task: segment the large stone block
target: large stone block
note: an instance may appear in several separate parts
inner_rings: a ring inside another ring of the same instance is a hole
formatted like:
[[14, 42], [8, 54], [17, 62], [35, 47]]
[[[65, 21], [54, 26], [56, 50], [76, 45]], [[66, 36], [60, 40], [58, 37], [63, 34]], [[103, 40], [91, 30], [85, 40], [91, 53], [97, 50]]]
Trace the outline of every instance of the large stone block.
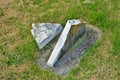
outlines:
[[78, 20], [68, 20], [64, 29], [55, 47], [47, 63], [47, 65], [53, 67], [56, 62], [60, 56], [64, 55], [75, 43], [86, 31], [86, 27], [85, 22], [81, 22]]
[[32, 34], [35, 40], [39, 47], [39, 49], [41, 49], [49, 42], [57, 35], [60, 34], [60, 33], [63, 29], [63, 27], [59, 24], [45, 23], [41, 23], [35, 24], [36, 23], [32, 24], [32, 28], [33, 28], [31, 31]]

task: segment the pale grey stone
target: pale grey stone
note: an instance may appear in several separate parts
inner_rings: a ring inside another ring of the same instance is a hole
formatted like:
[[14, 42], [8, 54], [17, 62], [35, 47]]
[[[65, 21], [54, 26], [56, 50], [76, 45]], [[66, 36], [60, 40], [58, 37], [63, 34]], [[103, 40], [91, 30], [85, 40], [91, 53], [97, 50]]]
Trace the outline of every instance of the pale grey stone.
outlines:
[[[53, 67], [55, 63], [56, 63], [58, 59], [61, 54], [61, 53], [65, 53], [69, 48], [73, 46], [77, 39], [78, 40], [85, 32], [85, 23], [82, 22], [78, 20], [68, 20], [64, 29], [55, 47], [49, 59], [48, 60], [47, 65], [51, 67]], [[73, 29], [73, 30], [70, 29], [74, 28]]]
[[41, 49], [48, 43], [56, 36], [59, 34], [60, 34], [60, 33], [63, 29], [63, 27], [59, 24], [45, 23], [36, 23], [38, 24], [33, 23], [32, 26], [33, 30], [32, 28], [31, 32], [35, 40], [39, 47], [39, 49]]

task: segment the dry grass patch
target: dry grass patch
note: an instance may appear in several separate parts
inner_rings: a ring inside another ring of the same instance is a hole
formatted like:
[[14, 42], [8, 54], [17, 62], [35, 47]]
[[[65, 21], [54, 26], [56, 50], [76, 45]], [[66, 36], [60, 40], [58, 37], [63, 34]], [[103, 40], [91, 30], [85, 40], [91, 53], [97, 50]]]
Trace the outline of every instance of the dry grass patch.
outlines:
[[[85, 80], [89, 79], [96, 80], [101, 80], [101, 79], [103, 80], [110, 79], [116, 76], [117, 73], [115, 69], [113, 68], [115, 67], [111, 67], [111, 63], [108, 62], [108, 59], [111, 59], [109, 58], [113, 56], [110, 54], [109, 53], [112, 48], [112, 43], [111, 45], [110, 39], [112, 36], [112, 32], [110, 31], [107, 32], [103, 34], [104, 33], [101, 33], [101, 37], [99, 38], [102, 43], [100, 45], [95, 51], [94, 55], [90, 56], [89, 57], [89, 52], [86, 57], [87, 57], [86, 60], [88, 61], [85, 61], [87, 67], [82, 67], [82, 65], [78, 67], [78, 70], [81, 70], [73, 77], [76, 79], [80, 79], [78, 78], [83, 79], [87, 79]], [[111, 71], [112, 70], [114, 71]]]
[[[107, 31], [109, 32], [102, 34], [103, 38], [101, 39], [103, 39], [103, 43], [101, 45], [97, 50], [97, 54], [101, 55], [102, 57], [106, 57], [110, 54], [108, 54], [112, 48], [112, 44], [111, 44], [110, 40], [112, 36], [112, 32], [111, 31]], [[107, 36], [106, 37], [106, 35], [107, 35]]]
[[[1, 74], [0, 79], [7, 79], [12, 78], [10, 79], [14, 78], [9, 76], [13, 74], [14, 74], [15, 79], [16, 78], [19, 78], [21, 74], [22, 73], [23, 73], [28, 70], [31, 65], [31, 64], [30, 60], [29, 62], [24, 62], [23, 64], [19, 65], [13, 65], [5, 68], [1, 68], [3, 69]], [[5, 66], [5, 65], [4, 64], [4, 66]]]

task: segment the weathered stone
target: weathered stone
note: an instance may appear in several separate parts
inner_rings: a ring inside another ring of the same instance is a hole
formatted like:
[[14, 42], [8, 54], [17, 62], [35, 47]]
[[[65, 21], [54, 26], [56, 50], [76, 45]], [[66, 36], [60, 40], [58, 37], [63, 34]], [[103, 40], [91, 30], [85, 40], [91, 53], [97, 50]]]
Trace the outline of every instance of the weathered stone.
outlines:
[[[84, 54], [88, 49], [90, 47], [100, 38], [101, 32], [99, 29], [93, 26], [89, 25], [86, 24], [86, 32], [82, 37], [81, 36], [79, 40], [75, 42], [75, 43], [64, 55], [59, 57], [58, 61], [55, 63], [54, 67], [50, 67], [46, 64], [54, 48], [58, 38], [57, 36], [54, 40], [55, 41], [52, 41], [49, 45], [49, 47], [45, 47], [44, 49], [40, 50], [40, 54], [41, 53], [37, 59], [36, 62], [37, 60], [37, 65], [41, 68], [52, 72], [61, 76], [65, 77], [68, 74], [66, 73], [71, 73], [71, 71], [74, 67], [75, 69], [79, 63], [80, 60]], [[72, 27], [71, 28], [72, 30]]]
[[32, 34], [39, 47], [39, 49], [41, 49], [49, 42], [57, 35], [62, 31], [63, 27], [59, 24], [45, 23], [41, 23], [35, 24], [36, 23], [32, 24], [32, 28], [33, 28], [31, 31]]
[[82, 36], [86, 31], [85, 23], [81, 23], [83, 22], [80, 23], [76, 25], [71, 25], [71, 28], [68, 35], [65, 43], [63, 49], [62, 47], [61, 52], [64, 56], [64, 52], [65, 54], [76, 42], [76, 40], [77, 42], [79, 38], [82, 37]]
[[86, 31], [85, 24], [84, 22], [80, 22], [79, 20], [68, 20], [64, 29], [55, 47], [47, 63], [47, 65], [53, 67], [56, 62], [58, 59], [60, 55], [64, 55], [64, 53], [66, 53], [75, 43]]

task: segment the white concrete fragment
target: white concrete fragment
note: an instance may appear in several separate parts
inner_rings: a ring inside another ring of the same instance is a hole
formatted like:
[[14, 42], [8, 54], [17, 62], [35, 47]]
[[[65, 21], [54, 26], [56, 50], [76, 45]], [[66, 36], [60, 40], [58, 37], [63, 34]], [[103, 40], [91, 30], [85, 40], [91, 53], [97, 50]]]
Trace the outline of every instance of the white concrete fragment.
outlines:
[[35, 40], [39, 47], [39, 49], [41, 49], [49, 42], [57, 35], [62, 31], [63, 27], [59, 24], [45, 23], [39, 23], [37, 24], [33, 23], [32, 26], [33, 30], [32, 28], [31, 32]]
[[81, 23], [79, 20], [68, 20], [62, 33], [53, 51], [47, 63], [48, 66], [53, 67], [56, 62], [58, 59], [60, 55], [60, 52], [63, 47], [65, 43], [71, 27], [73, 25], [77, 25]]

